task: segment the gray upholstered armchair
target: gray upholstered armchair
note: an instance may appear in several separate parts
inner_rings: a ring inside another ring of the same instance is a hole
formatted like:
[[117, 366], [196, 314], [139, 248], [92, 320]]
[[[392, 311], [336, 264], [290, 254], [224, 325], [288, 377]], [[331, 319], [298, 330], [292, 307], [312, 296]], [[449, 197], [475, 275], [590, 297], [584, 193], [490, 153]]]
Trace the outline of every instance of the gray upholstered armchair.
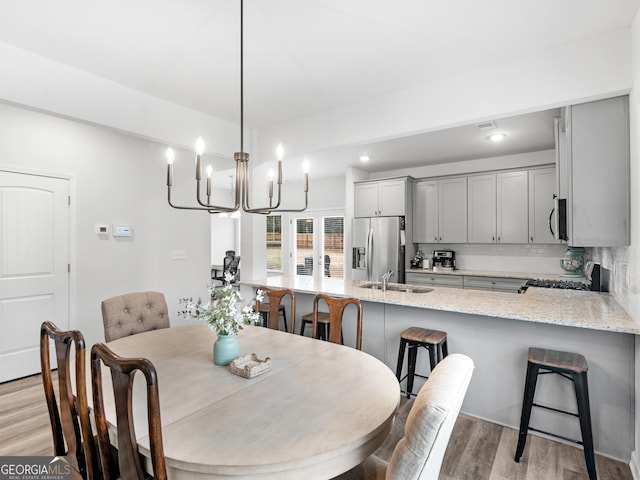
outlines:
[[151, 292], [138, 292], [125, 294], [109, 298], [102, 301], [101, 306], [104, 326], [105, 340], [107, 342], [126, 336], [162, 328], [166, 328], [170, 326], [167, 304], [163, 293], [150, 291]]
[[398, 442], [388, 463], [374, 455], [370, 456], [364, 462], [333, 480], [429, 480], [438, 478], [445, 452], [472, 375], [474, 364], [470, 358], [461, 354], [450, 354], [437, 365], [416, 398], [406, 421], [404, 437]]

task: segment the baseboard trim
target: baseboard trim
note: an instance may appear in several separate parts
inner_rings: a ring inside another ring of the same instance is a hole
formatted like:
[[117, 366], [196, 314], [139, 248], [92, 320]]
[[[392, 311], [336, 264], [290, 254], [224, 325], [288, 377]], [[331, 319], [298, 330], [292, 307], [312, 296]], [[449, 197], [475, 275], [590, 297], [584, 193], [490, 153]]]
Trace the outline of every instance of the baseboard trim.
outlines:
[[634, 450], [631, 455], [631, 461], [630, 459], [629, 465], [633, 479], [636, 480], [640, 480], [640, 467], [638, 461], [637, 450]]

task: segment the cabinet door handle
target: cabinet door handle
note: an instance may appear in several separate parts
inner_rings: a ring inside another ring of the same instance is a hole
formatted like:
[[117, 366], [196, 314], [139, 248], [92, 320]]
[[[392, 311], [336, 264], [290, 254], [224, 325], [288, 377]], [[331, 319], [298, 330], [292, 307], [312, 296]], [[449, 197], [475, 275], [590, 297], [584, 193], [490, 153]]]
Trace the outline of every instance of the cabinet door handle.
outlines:
[[500, 236], [498, 236], [498, 242], [500, 242]]
[[535, 241], [534, 240], [534, 238], [532, 235], [530, 238], [531, 242]]
[[437, 241], [439, 239], [436, 237], [434, 237], [434, 241]]
[[495, 241], [495, 237], [496, 236], [492, 237], [492, 241]]
[[442, 237], [441, 238], [440, 236], [439, 241], [442, 241]]

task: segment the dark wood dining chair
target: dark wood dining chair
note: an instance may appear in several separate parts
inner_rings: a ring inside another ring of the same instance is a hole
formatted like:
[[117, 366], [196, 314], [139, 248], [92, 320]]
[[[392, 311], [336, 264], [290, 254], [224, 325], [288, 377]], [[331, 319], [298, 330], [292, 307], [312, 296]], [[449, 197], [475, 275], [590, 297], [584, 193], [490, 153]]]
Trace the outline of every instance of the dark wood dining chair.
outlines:
[[[40, 353], [42, 380], [53, 434], [54, 454], [58, 456], [70, 456], [72, 460], [73, 477], [91, 480], [100, 479], [96, 447], [92, 430], [86, 392], [86, 354], [84, 338], [78, 330], [63, 331], [51, 322], [47, 321], [41, 324], [40, 341]], [[57, 365], [58, 387], [58, 401], [56, 397], [51, 370], [50, 339], [54, 342]], [[75, 352], [75, 370], [71, 372], [71, 348], [73, 344]], [[75, 375], [76, 392], [72, 388], [71, 375]]]
[[[147, 411], [152, 465], [154, 478], [158, 480], [166, 480], [167, 476], [163, 447], [157, 374], [154, 366], [149, 360], [142, 358], [124, 358], [115, 354], [104, 343], [98, 343], [91, 348], [91, 370], [95, 420], [100, 456], [100, 460], [104, 480], [114, 480], [118, 478], [125, 480], [141, 480], [150, 478], [144, 472], [137, 444], [131, 401], [135, 373], [139, 371], [144, 374], [147, 386]], [[102, 363], [110, 369], [115, 402], [117, 438], [117, 460], [111, 447], [105, 413], [102, 380]]]
[[[356, 334], [356, 349], [362, 350], [362, 308], [359, 299], [355, 298], [336, 298], [328, 296], [324, 294], [318, 294], [314, 297], [313, 304], [313, 311], [311, 315], [312, 327], [312, 338], [318, 338], [318, 329], [321, 324], [324, 331], [322, 336], [328, 341], [339, 344], [343, 343], [342, 327], [344, 310], [349, 304], [353, 304], [357, 307]], [[319, 301], [326, 302], [329, 312], [320, 312], [318, 308]], [[308, 315], [302, 317], [304, 322], [306, 317], [308, 322]]]
[[285, 331], [289, 332], [287, 321], [285, 306], [281, 304], [284, 296], [289, 295], [290, 301], [291, 333], [295, 333], [295, 299], [294, 292], [289, 289], [277, 289], [261, 286], [257, 289], [264, 291], [269, 299], [269, 303], [256, 301], [256, 311], [260, 312], [266, 320], [266, 324], [269, 328], [279, 330], [279, 316], [282, 312], [284, 323]]

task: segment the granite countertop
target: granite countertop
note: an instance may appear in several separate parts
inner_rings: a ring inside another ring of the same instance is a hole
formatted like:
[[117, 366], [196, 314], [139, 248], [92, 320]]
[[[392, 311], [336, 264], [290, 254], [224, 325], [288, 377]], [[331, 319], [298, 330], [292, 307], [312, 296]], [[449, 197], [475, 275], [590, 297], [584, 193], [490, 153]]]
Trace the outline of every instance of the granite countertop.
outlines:
[[430, 293], [409, 293], [362, 288], [360, 285], [371, 282], [345, 280], [325, 277], [318, 281], [310, 276], [284, 275], [258, 280], [242, 280], [242, 284], [254, 286], [262, 285], [277, 288], [289, 288], [295, 292], [312, 294], [323, 293], [336, 296], [353, 297], [365, 301], [478, 315], [607, 331], [635, 334], [640, 334], [640, 322], [634, 321], [609, 293], [530, 287], [523, 294], [467, 289], [461, 289], [420, 285], [418, 287], [431, 289]]

